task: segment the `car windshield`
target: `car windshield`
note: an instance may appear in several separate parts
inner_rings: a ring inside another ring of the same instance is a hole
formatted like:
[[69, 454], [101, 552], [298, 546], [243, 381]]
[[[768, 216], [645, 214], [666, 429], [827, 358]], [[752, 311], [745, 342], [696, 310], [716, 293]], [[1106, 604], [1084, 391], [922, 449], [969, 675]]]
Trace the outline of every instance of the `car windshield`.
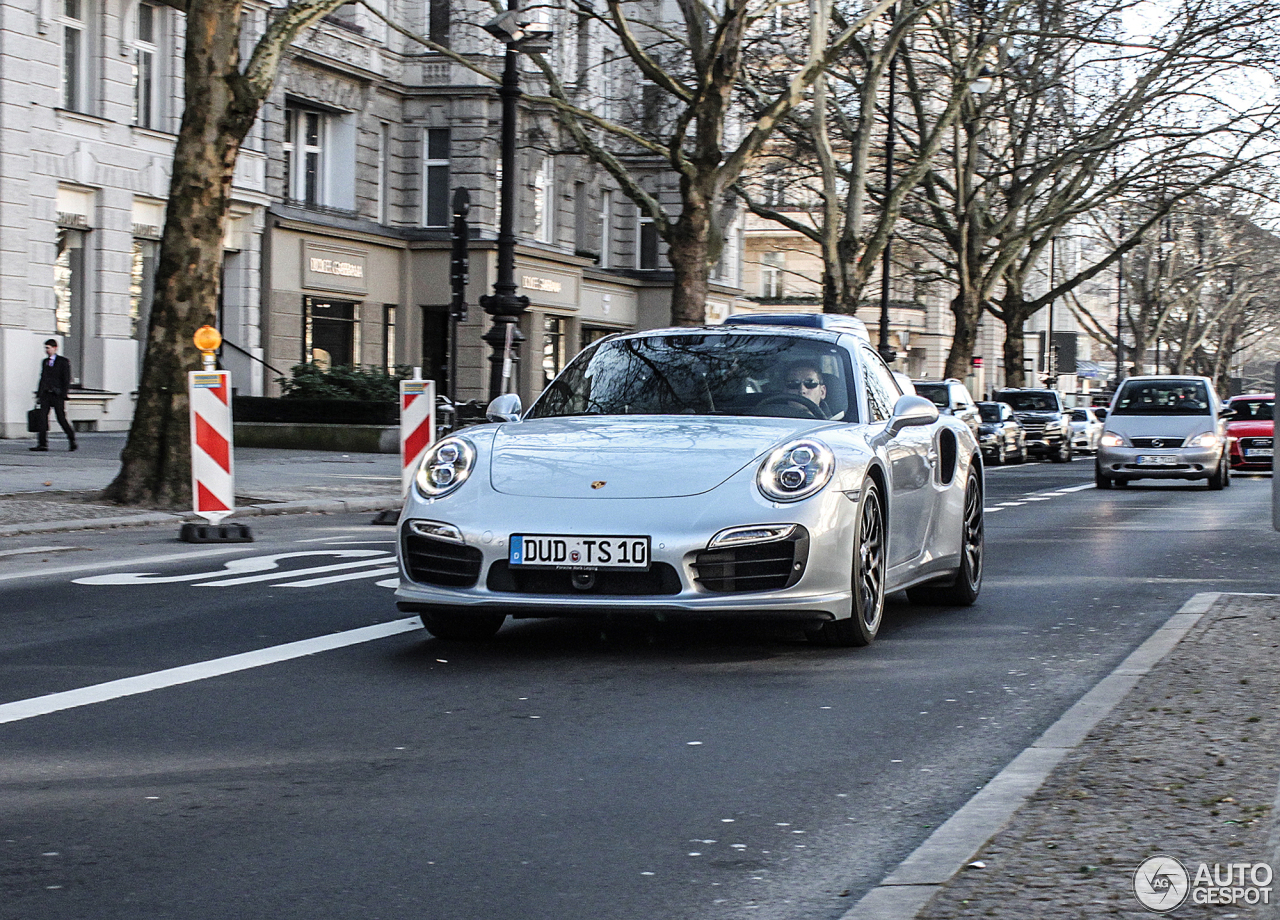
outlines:
[[949, 396], [946, 384], [930, 384], [916, 383], [915, 387], [917, 395], [928, 399], [941, 409], [949, 408]]
[[1127, 381], [1121, 390], [1112, 411], [1112, 415], [1209, 415], [1211, 403], [1207, 388], [1201, 380], [1158, 379], [1141, 381]]
[[529, 419], [585, 415], [669, 415], [673, 414], [836, 418], [857, 421], [850, 397], [851, 366], [846, 352], [831, 344], [802, 337], [727, 333], [694, 333], [674, 335], [637, 336], [603, 341], [581, 352], [544, 392], [528, 412]]
[[1001, 419], [1001, 413], [998, 404], [979, 404], [979, 409], [982, 421], [989, 423], [998, 423]]
[[1087, 412], [1082, 409], [1074, 409], [1071, 416], [1072, 421], [1083, 422], [1087, 422], [1090, 420]]
[[1028, 392], [1001, 392], [998, 400], [1009, 405], [1016, 411], [1056, 411], [1058, 407], [1057, 402], [1051, 394]]
[[1230, 408], [1236, 413], [1232, 421], [1273, 421], [1273, 400], [1237, 399], [1231, 401]]

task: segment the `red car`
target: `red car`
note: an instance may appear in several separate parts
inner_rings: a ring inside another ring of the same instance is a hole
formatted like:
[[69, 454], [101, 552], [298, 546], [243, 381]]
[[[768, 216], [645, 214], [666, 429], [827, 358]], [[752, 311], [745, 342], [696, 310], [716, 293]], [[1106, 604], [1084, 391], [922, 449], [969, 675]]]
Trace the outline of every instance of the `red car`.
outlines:
[[1231, 469], [1236, 470], [1261, 470], [1268, 471], [1272, 470], [1274, 425], [1273, 416], [1274, 394], [1250, 394], [1234, 397], [1228, 401], [1228, 408], [1234, 411], [1234, 416], [1228, 419], [1227, 426]]

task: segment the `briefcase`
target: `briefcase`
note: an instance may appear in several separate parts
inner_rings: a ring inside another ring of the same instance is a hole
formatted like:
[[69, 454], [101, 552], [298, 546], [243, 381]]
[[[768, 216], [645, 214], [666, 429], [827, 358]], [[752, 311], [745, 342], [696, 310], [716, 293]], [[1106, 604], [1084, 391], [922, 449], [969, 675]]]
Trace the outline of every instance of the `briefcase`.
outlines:
[[28, 411], [27, 416], [27, 431], [33, 433], [41, 433], [47, 431], [48, 415], [48, 409], [35, 408]]

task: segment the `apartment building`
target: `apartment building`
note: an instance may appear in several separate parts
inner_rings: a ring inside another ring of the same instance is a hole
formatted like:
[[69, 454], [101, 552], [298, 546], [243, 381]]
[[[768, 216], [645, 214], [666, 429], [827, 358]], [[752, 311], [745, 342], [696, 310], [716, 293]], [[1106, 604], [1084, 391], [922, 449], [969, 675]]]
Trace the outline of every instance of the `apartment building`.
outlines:
[[[237, 167], [226, 237], [223, 286], [217, 321], [225, 339], [220, 360], [242, 395], [273, 395], [296, 363], [414, 366], [443, 385], [448, 377], [451, 196], [466, 187], [471, 201], [469, 316], [457, 329], [459, 398], [487, 397], [489, 347], [480, 338], [490, 323], [476, 302], [495, 282], [502, 110], [493, 84], [464, 66], [401, 36], [362, 6], [351, 4], [300, 37], [244, 146]], [[169, 165], [182, 107], [183, 16], [146, 0], [37, 0], [28, 8], [0, 5], [0, 296], [0, 435], [22, 437], [46, 337], [59, 338], [76, 376], [68, 414], [84, 430], [124, 430], [131, 418], [168, 188]], [[585, 344], [613, 331], [662, 325], [669, 319], [671, 274], [655, 229], [601, 170], [574, 153], [549, 115], [525, 104], [517, 128], [516, 292], [530, 298], [514, 386], [527, 400]], [[416, 4], [387, 0], [382, 10], [406, 27], [500, 71], [503, 47], [474, 26], [489, 8], [472, 0]], [[584, 98], [619, 80], [617, 58], [585, 19], [565, 15], [552, 50]], [[723, 318], [737, 302], [742, 233], [734, 231], [708, 302], [708, 318]], [[244, 53], [267, 23], [267, 6], [246, 7]], [[653, 192], [673, 200], [675, 185], [657, 166], [646, 180]]]

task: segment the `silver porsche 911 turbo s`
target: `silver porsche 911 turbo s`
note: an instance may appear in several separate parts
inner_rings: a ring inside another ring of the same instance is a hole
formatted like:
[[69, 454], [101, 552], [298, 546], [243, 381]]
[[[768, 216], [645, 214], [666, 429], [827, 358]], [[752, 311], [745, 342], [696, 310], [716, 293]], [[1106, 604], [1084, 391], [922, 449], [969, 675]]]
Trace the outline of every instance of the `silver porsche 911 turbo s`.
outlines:
[[871, 346], [864, 325], [852, 318], [818, 315], [755, 315], [712, 327], [660, 329], [613, 336], [588, 346], [522, 414], [514, 396], [500, 397], [490, 408], [497, 423], [466, 428], [435, 443], [422, 458], [399, 521], [399, 609], [419, 613], [431, 634], [446, 639], [483, 639], [497, 632], [506, 618], [631, 615], [661, 618], [774, 618], [796, 622], [818, 643], [846, 646], [868, 645], [882, 626], [886, 593], [906, 589], [913, 603], [972, 604], [980, 589], [983, 559], [983, 478], [980, 450], [966, 424], [940, 415], [931, 401], [903, 393], [898, 381]]

